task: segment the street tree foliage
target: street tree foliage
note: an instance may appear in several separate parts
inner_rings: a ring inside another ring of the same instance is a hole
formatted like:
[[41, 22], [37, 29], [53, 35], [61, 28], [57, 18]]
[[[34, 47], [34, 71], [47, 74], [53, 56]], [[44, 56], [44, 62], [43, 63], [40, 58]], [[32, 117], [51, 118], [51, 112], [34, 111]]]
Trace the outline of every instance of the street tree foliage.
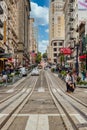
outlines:
[[38, 52], [36, 58], [36, 63], [40, 63], [41, 62], [41, 58], [42, 58], [41, 52]]
[[47, 53], [44, 53], [43, 56], [43, 58], [47, 58]]
[[61, 63], [61, 66], [64, 61], [64, 54], [61, 53], [60, 52], [58, 57], [60, 58], [60, 65]]

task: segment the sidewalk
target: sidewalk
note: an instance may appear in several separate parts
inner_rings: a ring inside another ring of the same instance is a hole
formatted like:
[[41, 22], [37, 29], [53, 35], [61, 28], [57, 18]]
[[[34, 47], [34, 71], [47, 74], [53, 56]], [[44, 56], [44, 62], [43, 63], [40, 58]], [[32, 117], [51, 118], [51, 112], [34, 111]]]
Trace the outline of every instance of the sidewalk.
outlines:
[[[76, 85], [76, 87], [83, 88], [87, 88], [87, 85]], [[53, 73], [54, 76], [58, 77], [58, 73]], [[87, 83], [87, 76], [85, 80]], [[60, 77], [61, 81], [65, 82], [61, 79]], [[79, 76], [81, 77], [81, 73]]]
[[8, 84], [7, 86], [4, 87], [16, 87], [17, 86], [22, 82], [28, 77], [30, 76], [30, 72], [26, 77], [23, 77], [17, 81], [12, 84]]

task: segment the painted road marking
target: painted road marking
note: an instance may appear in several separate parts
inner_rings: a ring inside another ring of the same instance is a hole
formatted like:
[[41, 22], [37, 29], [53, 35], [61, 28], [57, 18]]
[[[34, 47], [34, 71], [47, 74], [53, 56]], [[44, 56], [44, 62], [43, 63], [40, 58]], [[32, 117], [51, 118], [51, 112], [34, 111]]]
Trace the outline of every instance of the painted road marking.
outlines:
[[59, 89], [57, 89], [58, 92], [63, 92]]
[[52, 89], [54, 93], [58, 92], [55, 90], [57, 89], [52, 88], [54, 89]]
[[27, 123], [25, 130], [37, 130], [37, 125], [38, 119], [38, 115], [31, 115], [28, 120]]
[[[27, 117], [32, 116], [32, 114], [13, 114], [12, 116], [25, 117]], [[44, 114], [44, 115], [49, 116], [65, 116], [65, 114]], [[38, 114], [34, 114], [33, 113], [33, 117], [35, 115], [37, 115]], [[43, 114], [39, 114], [38, 115], [42, 116]]]
[[49, 130], [49, 126], [48, 117], [47, 115], [31, 115], [28, 120], [27, 123], [25, 130]]
[[37, 125], [37, 130], [49, 130], [49, 125], [48, 116], [46, 115], [39, 115], [38, 126]]
[[9, 89], [11, 90], [6, 91], [6, 93], [10, 93], [14, 92], [14, 89]]
[[8, 116], [10, 114], [0, 114], [0, 118], [5, 117], [3, 116]]
[[25, 92], [26, 89], [25, 88], [21, 91], [24, 92]]
[[31, 89], [32, 88], [30, 88], [26, 90], [26, 93], [29, 93]]
[[38, 88], [38, 92], [45, 92], [45, 89], [43, 87], [39, 87], [41, 88]]
[[80, 114], [76, 114], [75, 116], [80, 123], [87, 123], [87, 122]]

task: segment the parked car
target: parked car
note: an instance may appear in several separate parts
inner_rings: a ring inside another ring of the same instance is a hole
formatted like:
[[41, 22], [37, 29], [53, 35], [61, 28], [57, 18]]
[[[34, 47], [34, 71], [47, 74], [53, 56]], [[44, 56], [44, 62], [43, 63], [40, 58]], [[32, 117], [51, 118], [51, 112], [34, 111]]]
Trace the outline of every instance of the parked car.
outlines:
[[22, 76], [27, 76], [27, 71], [25, 67], [23, 67], [18, 70], [20, 70], [20, 74], [22, 74]]
[[38, 64], [38, 69], [42, 69], [42, 65], [40, 64]]
[[39, 72], [38, 69], [33, 69], [31, 73], [31, 76], [39, 76]]

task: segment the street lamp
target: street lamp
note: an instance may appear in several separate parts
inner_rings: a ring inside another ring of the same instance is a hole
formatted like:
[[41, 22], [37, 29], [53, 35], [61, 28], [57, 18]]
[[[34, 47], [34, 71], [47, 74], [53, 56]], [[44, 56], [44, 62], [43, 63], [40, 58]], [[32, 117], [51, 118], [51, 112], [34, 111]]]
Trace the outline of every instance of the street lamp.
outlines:
[[86, 72], [87, 70], [87, 33], [85, 36], [85, 40], [86, 52]]
[[87, 44], [86, 46], [86, 72], [87, 70]]
[[76, 48], [76, 62], [75, 67], [77, 75], [78, 77], [79, 73], [79, 67], [78, 58], [79, 54], [78, 56], [79, 44], [79, 39], [77, 43], [75, 39], [74, 41], [74, 44]]

